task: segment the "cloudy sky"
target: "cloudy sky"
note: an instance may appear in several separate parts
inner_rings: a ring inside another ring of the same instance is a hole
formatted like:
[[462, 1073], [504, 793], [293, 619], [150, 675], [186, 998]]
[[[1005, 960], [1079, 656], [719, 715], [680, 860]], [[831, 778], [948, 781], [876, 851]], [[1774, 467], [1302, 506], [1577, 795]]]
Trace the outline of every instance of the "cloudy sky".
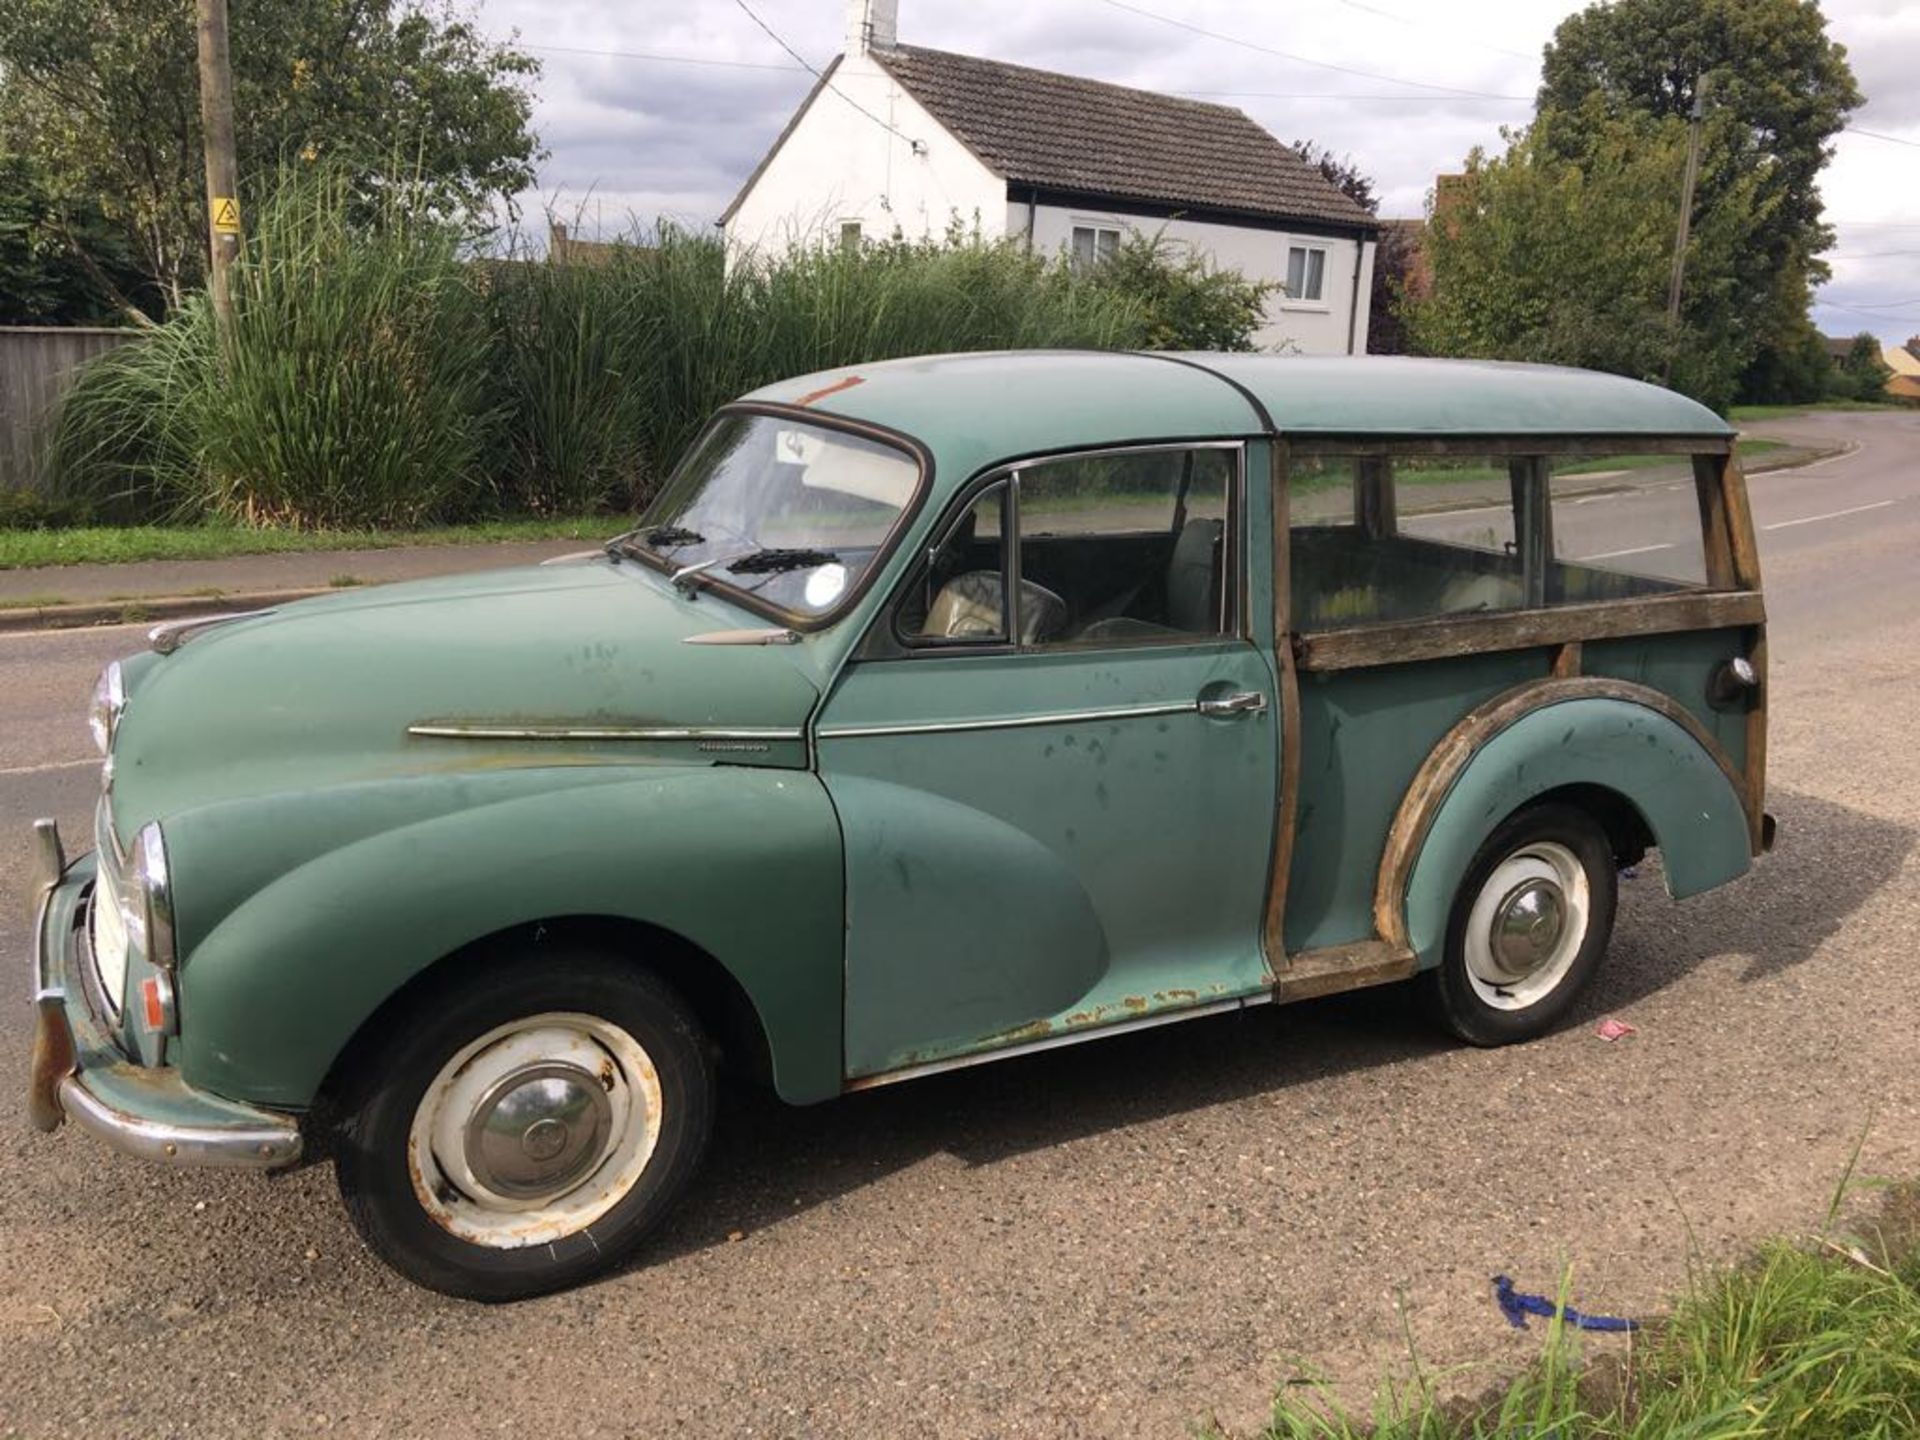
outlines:
[[[900, 40], [1236, 104], [1283, 140], [1312, 139], [1348, 156], [1376, 180], [1384, 215], [1419, 215], [1434, 173], [1454, 169], [1474, 144], [1498, 148], [1500, 127], [1529, 119], [1542, 45], [1579, 0], [1329, 0], [1288, 7], [1258, 0], [900, 0]], [[544, 64], [534, 122], [549, 153], [531, 210], [544, 206], [588, 232], [622, 230], [633, 216], [711, 224], [805, 93], [813, 78], [733, 0], [478, 0], [480, 24], [499, 39], [514, 36]], [[1895, 341], [1920, 332], [1920, 0], [1825, 0], [1831, 31], [1845, 46], [1868, 103], [1851, 118], [1859, 133], [1843, 133], [1821, 184], [1839, 236], [1814, 318], [1829, 334], [1870, 330]], [[845, 0], [746, 0], [807, 63], [821, 67], [841, 48]]]

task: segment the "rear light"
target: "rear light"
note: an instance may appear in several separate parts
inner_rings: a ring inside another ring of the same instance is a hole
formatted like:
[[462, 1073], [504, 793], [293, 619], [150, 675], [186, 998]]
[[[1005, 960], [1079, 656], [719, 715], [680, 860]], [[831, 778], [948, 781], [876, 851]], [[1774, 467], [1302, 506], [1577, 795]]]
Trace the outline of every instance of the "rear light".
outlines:
[[160, 973], [144, 978], [140, 987], [143, 1011], [142, 1015], [143, 1027], [148, 1033], [165, 1036], [177, 1034], [177, 1010], [173, 984], [170, 975]]

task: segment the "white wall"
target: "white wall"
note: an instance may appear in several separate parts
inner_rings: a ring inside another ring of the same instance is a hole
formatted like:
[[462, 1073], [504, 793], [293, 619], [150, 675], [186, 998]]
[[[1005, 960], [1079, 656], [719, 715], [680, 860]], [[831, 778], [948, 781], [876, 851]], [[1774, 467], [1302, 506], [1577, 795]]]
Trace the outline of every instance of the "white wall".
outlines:
[[[843, 222], [859, 220], [867, 239], [887, 239], [897, 231], [909, 239], [943, 236], [953, 219], [990, 237], [1002, 236], [1007, 212], [1005, 182], [986, 168], [866, 54], [849, 54], [831, 76], [832, 89], [822, 88], [725, 227], [730, 249], [782, 250], [793, 244], [837, 240]], [[853, 107], [849, 98], [892, 126], [895, 134]]]
[[[1323, 298], [1319, 302], [1294, 301], [1276, 292], [1267, 302], [1267, 324], [1254, 336], [1255, 345], [1314, 354], [1347, 354], [1351, 317], [1354, 353], [1365, 353], [1375, 243], [1182, 219], [1167, 220], [1096, 209], [1060, 207], [1043, 203], [1036, 207], [1032, 239], [1035, 249], [1050, 252], [1069, 247], [1074, 226], [1091, 224], [1158, 235], [1200, 251], [1222, 268], [1237, 270], [1250, 279], [1284, 282], [1289, 247], [1296, 244], [1324, 247], [1327, 253]], [[1020, 200], [1007, 205], [1007, 232], [1022, 235], [1028, 228], [1028, 206]], [[1357, 312], [1353, 309], [1356, 257], [1359, 261]]]

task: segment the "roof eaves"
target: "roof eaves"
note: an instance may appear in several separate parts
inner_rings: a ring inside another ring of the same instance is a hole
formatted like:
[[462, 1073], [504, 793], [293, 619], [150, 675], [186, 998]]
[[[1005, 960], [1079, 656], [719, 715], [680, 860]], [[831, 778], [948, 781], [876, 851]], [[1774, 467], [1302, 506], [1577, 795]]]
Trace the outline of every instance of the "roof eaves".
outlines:
[[844, 57], [837, 54], [820, 73], [806, 96], [718, 218], [717, 224], [724, 226], [730, 221], [773, 160], [794, 132], [803, 117], [829, 83]]

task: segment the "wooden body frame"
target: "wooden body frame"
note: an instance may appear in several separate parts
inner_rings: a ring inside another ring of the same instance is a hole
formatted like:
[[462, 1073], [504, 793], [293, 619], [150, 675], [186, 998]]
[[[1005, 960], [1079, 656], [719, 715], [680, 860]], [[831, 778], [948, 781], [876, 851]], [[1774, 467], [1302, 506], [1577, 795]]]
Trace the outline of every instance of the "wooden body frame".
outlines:
[[[1765, 846], [1766, 639], [1758, 550], [1744, 482], [1730, 439], [1566, 436], [1274, 442], [1274, 628], [1282, 703], [1281, 784], [1264, 941], [1279, 1000], [1296, 999], [1402, 978], [1416, 968], [1404, 914], [1407, 883], [1424, 841], [1452, 784], [1482, 746], [1516, 720], [1542, 706], [1582, 697], [1621, 699], [1644, 705], [1684, 728], [1713, 759], [1741, 799], [1755, 855]], [[1519, 534], [1545, 557], [1551, 550], [1551, 513], [1546, 501], [1546, 456], [1616, 454], [1624, 450], [1691, 455], [1708, 573], [1706, 589], [1487, 615], [1462, 615], [1295, 633], [1291, 613], [1290, 457], [1295, 451], [1358, 459], [1354, 521], [1372, 535], [1395, 524], [1388, 459], [1405, 455], [1508, 456]], [[1285, 908], [1294, 853], [1300, 764], [1298, 673], [1402, 664], [1488, 651], [1552, 647], [1552, 660], [1541, 678], [1499, 696], [1461, 721], [1427, 757], [1405, 795], [1390, 828], [1376, 873], [1373, 939], [1288, 955], [1284, 945]], [[1697, 719], [1658, 690], [1581, 673], [1584, 641], [1733, 627], [1748, 630], [1746, 650], [1758, 682], [1746, 719], [1746, 766], [1738, 768]]]

